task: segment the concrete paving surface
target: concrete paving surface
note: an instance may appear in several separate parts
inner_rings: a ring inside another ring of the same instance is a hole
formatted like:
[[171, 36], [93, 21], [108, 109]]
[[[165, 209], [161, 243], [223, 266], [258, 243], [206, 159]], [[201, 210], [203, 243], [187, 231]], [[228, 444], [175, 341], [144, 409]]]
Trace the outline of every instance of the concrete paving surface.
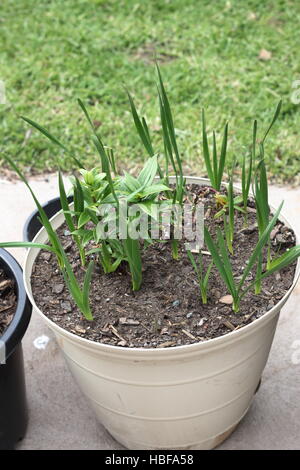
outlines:
[[[27, 389], [30, 417], [27, 433], [23, 441], [18, 445], [18, 449], [122, 449], [122, 446], [115, 441], [96, 420], [85, 399], [77, 387], [49, 330], [37, 316], [33, 315], [28, 331], [23, 341], [25, 360]], [[248, 413], [236, 430], [218, 449], [300, 449], [300, 283], [296, 289], [282, 312], [269, 360], [263, 375], [262, 385]], [[22, 183], [0, 180], [0, 210], [1, 218], [0, 241], [21, 240], [23, 224], [35, 206], [28, 191]], [[293, 189], [270, 187], [271, 203], [278, 205], [281, 200], [285, 199], [284, 212], [290, 219], [300, 234], [300, 189]], [[31, 183], [42, 203], [58, 194], [56, 177], [48, 176], [41, 178], [35, 178]], [[51, 339], [44, 349], [38, 349], [34, 344], [34, 340], [44, 335]], [[11, 250], [21, 264], [24, 259], [24, 249]]]

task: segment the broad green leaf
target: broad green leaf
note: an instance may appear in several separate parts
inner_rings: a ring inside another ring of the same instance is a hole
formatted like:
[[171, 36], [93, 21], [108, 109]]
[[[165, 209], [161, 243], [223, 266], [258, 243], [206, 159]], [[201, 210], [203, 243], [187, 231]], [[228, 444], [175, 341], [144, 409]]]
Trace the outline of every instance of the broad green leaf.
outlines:
[[154, 184], [144, 189], [141, 193], [141, 197], [145, 197], [149, 196], [153, 194], [158, 194], [161, 192], [168, 191], [172, 191], [172, 189], [162, 184], [157, 183], [159, 184]]
[[84, 246], [90, 242], [93, 238], [93, 232], [92, 230], [88, 230], [84, 235], [82, 239], [82, 242], [83, 246]]
[[78, 227], [79, 229], [89, 222], [91, 219], [90, 212], [86, 209], [80, 214], [78, 222]]
[[125, 171], [124, 170], [123, 185], [124, 183], [127, 188], [127, 190], [130, 192], [136, 191], [141, 189], [141, 185], [139, 180], [135, 178], [131, 175]]
[[157, 156], [154, 156], [149, 159], [148, 159], [140, 173], [138, 177], [138, 180], [142, 186], [144, 186], [151, 185], [157, 172], [158, 165], [157, 160]]
[[158, 216], [158, 208], [157, 204], [156, 204], [151, 201], [147, 201], [138, 203], [137, 204], [143, 212], [147, 214], [152, 218], [155, 220], [157, 220]]

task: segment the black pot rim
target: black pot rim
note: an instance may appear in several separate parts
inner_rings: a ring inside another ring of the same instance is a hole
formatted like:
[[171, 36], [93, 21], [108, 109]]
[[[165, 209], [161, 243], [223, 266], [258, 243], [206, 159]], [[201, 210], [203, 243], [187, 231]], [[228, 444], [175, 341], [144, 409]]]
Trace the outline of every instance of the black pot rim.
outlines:
[[[39, 213], [38, 209], [34, 209], [30, 215], [28, 217], [25, 222], [23, 229], [23, 240], [26, 241], [32, 241], [30, 240], [29, 240], [28, 235], [29, 227], [33, 219], [39, 215]], [[56, 197], [49, 200], [43, 204], [42, 205], [43, 208], [49, 204], [56, 202], [56, 201], [60, 198]]]
[[[30, 227], [34, 219], [35, 219], [39, 216], [39, 212], [36, 208], [27, 218], [23, 227], [23, 241], [30, 242], [32, 241], [32, 237], [31, 239], [29, 235], [30, 233]], [[46, 212], [47, 216], [50, 218], [54, 215], [49, 215], [47, 211], [48, 206], [54, 206], [58, 204], [60, 205], [60, 197], [55, 197], [51, 199], [42, 204], [42, 206]], [[73, 201], [73, 196], [68, 196], [68, 199], [69, 203]], [[58, 211], [62, 209], [61, 208], [56, 210]], [[35, 229], [34, 232], [36, 231]], [[35, 234], [36, 235], [37, 231]]]
[[17, 298], [17, 307], [13, 319], [8, 327], [0, 338], [1, 341], [5, 343], [6, 351], [6, 358], [8, 358], [14, 350], [16, 346], [20, 343], [27, 329], [31, 317], [32, 307], [26, 293], [23, 281], [23, 276], [21, 267], [12, 255], [4, 249], [0, 248], [0, 266], [6, 273], [9, 277], [14, 279]]

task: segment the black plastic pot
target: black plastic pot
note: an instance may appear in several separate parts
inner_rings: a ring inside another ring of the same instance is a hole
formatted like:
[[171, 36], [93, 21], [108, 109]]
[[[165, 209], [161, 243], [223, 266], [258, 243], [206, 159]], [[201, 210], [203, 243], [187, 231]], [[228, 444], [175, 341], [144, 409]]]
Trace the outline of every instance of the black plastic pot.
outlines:
[[25, 382], [22, 347], [21, 341], [26, 331], [30, 320], [32, 308], [30, 303], [27, 297], [23, 282], [22, 270], [16, 260], [5, 249], [0, 249], [0, 268], [4, 270], [8, 277], [15, 280], [15, 290], [17, 298], [17, 308], [11, 323], [0, 339], [5, 346], [5, 363], [0, 365], [0, 449], [13, 449], [16, 443], [24, 437], [27, 425], [28, 417], [26, 398]]
[[[41, 228], [42, 226], [38, 219], [39, 215], [38, 210], [34, 210], [28, 218], [25, 223], [23, 230], [23, 241], [32, 241], [35, 236]], [[61, 210], [61, 205], [59, 196], [56, 198], [52, 199], [47, 202], [42, 206], [47, 215], [49, 219]], [[73, 196], [69, 196], [68, 199], [69, 203], [73, 201]]]

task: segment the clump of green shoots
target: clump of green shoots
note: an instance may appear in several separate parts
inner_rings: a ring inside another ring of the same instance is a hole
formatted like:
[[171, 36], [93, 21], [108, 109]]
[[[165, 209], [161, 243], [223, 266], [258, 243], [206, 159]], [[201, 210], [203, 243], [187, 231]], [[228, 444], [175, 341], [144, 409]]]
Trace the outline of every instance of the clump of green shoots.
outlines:
[[211, 261], [205, 273], [203, 262], [203, 256], [201, 252], [202, 251], [199, 251], [198, 258], [198, 264], [190, 250], [187, 250], [187, 255], [197, 275], [198, 282], [200, 290], [202, 302], [203, 304], [207, 304], [207, 300], [208, 298], [207, 294], [208, 288], [209, 277], [214, 263]]
[[225, 239], [226, 237], [227, 246], [230, 253], [233, 254], [233, 250], [234, 228], [234, 206], [233, 183], [233, 178], [231, 173], [229, 180], [229, 182], [227, 188], [228, 213], [228, 216], [226, 212], [225, 212], [223, 217], [224, 223]]
[[253, 125], [252, 143], [252, 147], [251, 152], [249, 156], [249, 163], [247, 168], [246, 161], [246, 154], [243, 155], [242, 166], [242, 198], [244, 214], [244, 226], [246, 227], [248, 224], [248, 211], [247, 207], [248, 207], [249, 194], [252, 180], [253, 162], [255, 162], [256, 139], [257, 131], [257, 122], [255, 119]]
[[[259, 145], [259, 162], [255, 171], [253, 189], [255, 201], [257, 220], [259, 235], [261, 236], [265, 230], [269, 222], [270, 216], [267, 175], [265, 163], [265, 152], [264, 147], [265, 141], [271, 129], [275, 123], [279, 115], [281, 107], [281, 100], [277, 106], [272, 120]], [[261, 290], [261, 274], [263, 258], [263, 254], [261, 253], [258, 259], [256, 280], [255, 287], [255, 293], [259, 294]], [[267, 244], [267, 269], [270, 269], [271, 263], [271, 254], [270, 237]], [[254, 148], [255, 153], [255, 142], [253, 142]], [[255, 136], [256, 134], [256, 128], [255, 130]]]
[[234, 226], [234, 216], [236, 209], [243, 212], [243, 208], [240, 207], [241, 201], [241, 196], [234, 196], [233, 181], [233, 170], [235, 166], [234, 162], [230, 171], [228, 170], [229, 177], [229, 181], [226, 188], [227, 194], [216, 193], [215, 198], [218, 205], [222, 205], [222, 209], [217, 212], [214, 217], [215, 219], [223, 216], [223, 220], [225, 236], [226, 241], [229, 252], [233, 255]]
[[[177, 143], [175, 128], [171, 109], [159, 67], [157, 65], [158, 81], [157, 85], [160, 111], [164, 152], [164, 170], [158, 165], [158, 172], [161, 179], [169, 186], [169, 171], [171, 167], [175, 176], [175, 189], [172, 195], [169, 191], [165, 191], [166, 198], [172, 198], [172, 203], [182, 205], [185, 192], [185, 186], [186, 182], [183, 173], [182, 162]], [[135, 127], [146, 150], [151, 157], [156, 154], [153, 148], [148, 126], [145, 117], [140, 118], [137, 111], [132, 97], [127, 91], [129, 99]], [[179, 244], [177, 239], [171, 238], [172, 253], [173, 259], [178, 259], [179, 255], [178, 248]], [[173, 219], [173, 225], [177, 222]]]
[[[251, 255], [246, 264], [242, 277], [239, 282], [235, 281], [232, 267], [222, 232], [220, 228], [217, 229], [217, 244], [212, 238], [207, 228], [204, 228], [204, 236], [205, 242], [212, 256], [215, 265], [218, 271], [233, 299], [233, 311], [237, 313], [239, 312], [241, 300], [257, 281], [257, 276], [253, 282], [244, 286], [248, 276], [261, 256], [262, 251], [267, 242], [271, 232], [276, 223], [283, 204], [283, 201], [260, 237]], [[259, 277], [259, 281], [294, 262], [300, 255], [300, 246], [295, 246], [285, 253], [272, 263], [269, 270], [260, 273]]]
[[225, 166], [227, 149], [228, 131], [228, 123], [225, 124], [222, 143], [221, 150], [219, 157], [218, 156], [215, 131], [213, 131], [213, 139], [212, 160], [210, 156], [206, 126], [205, 112], [202, 108], [202, 138], [203, 154], [207, 173], [212, 186], [216, 191], [220, 191], [223, 179], [223, 175]]

